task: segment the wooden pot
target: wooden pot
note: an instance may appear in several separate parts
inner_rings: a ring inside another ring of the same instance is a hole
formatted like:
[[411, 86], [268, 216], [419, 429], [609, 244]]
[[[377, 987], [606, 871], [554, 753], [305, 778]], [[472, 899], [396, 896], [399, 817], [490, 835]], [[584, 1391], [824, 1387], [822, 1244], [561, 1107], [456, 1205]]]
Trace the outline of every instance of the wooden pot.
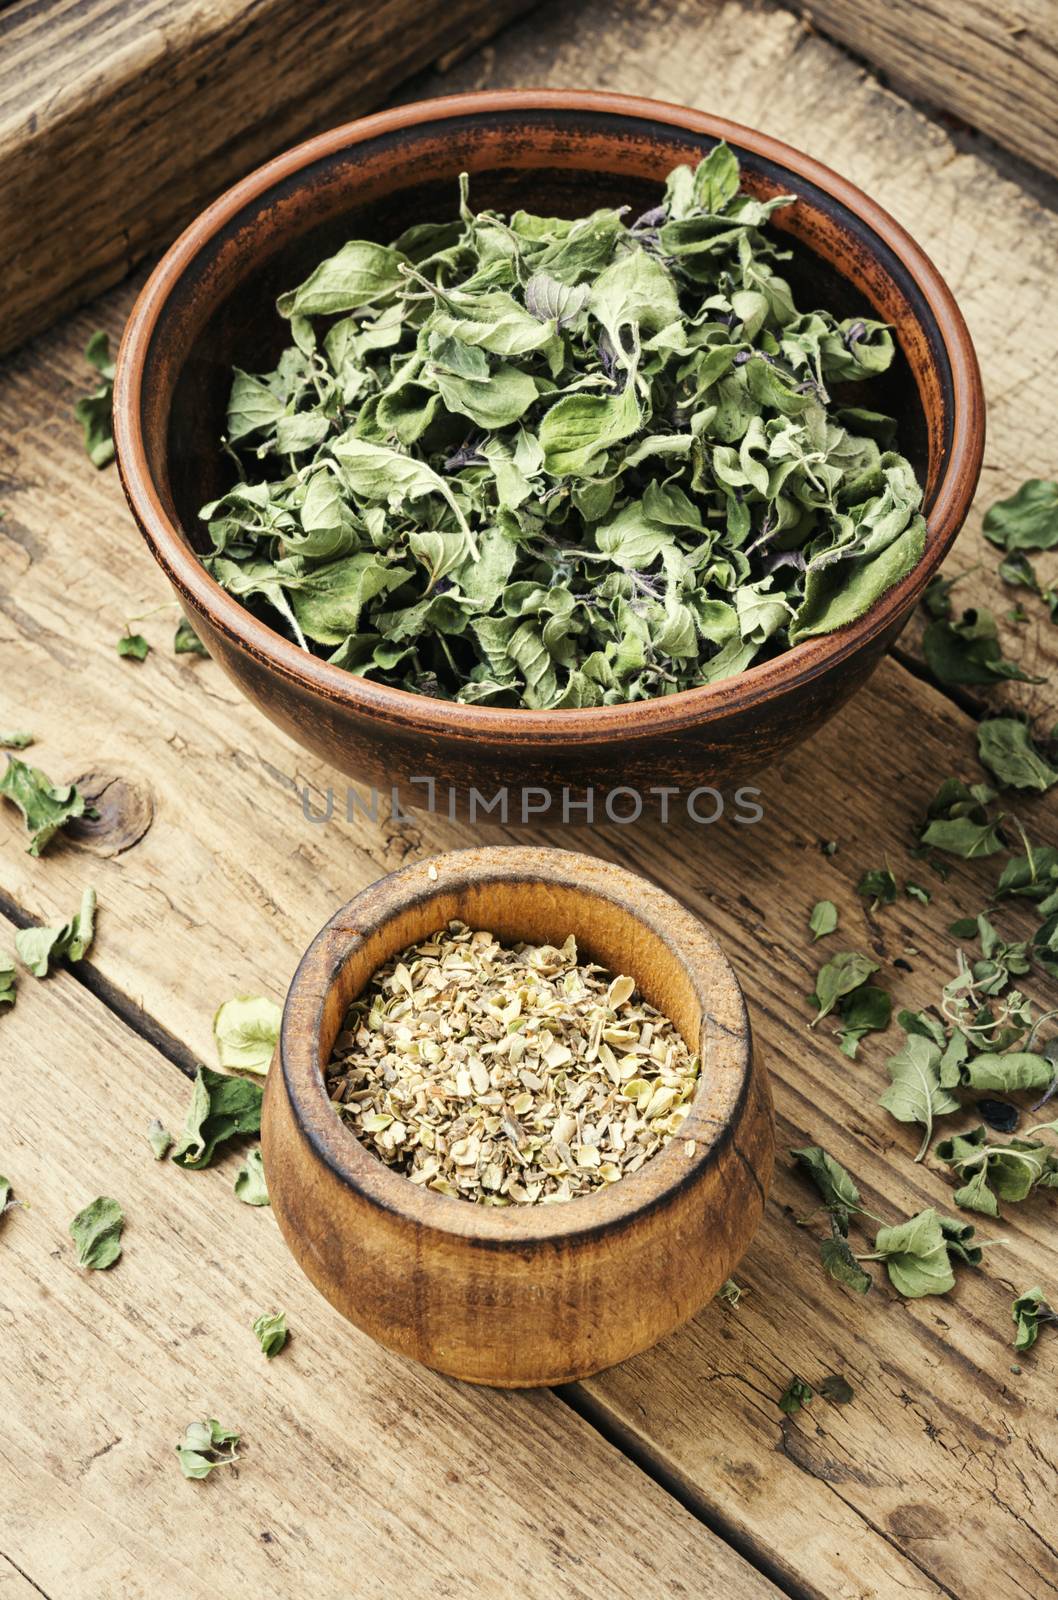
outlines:
[[[310, 945], [289, 990], [277, 1054], [267, 1080], [262, 1135], [265, 1170], [273, 1208], [290, 1249], [313, 1282], [342, 1313], [382, 1344], [457, 1378], [499, 1386], [556, 1384], [582, 1377], [646, 1349], [700, 1309], [733, 1271], [761, 1220], [773, 1164], [773, 1118], [766, 1072], [754, 1061], [744, 1000], [734, 971], [701, 922], [660, 889], [618, 866], [576, 853], [536, 848], [489, 848], [455, 852], [414, 864], [373, 884], [338, 912]], [[487, 1208], [417, 1186], [369, 1152], [339, 1118], [327, 1096], [323, 1073], [350, 1004], [386, 960], [457, 918], [509, 941], [562, 942], [572, 931], [583, 955], [635, 978], [647, 1000], [670, 1017], [702, 1059], [701, 1082], [680, 1136], [639, 1170], [606, 1188], [561, 1204]]]
[[[260, 169], [208, 207], [161, 260], [132, 312], [119, 353], [114, 395], [115, 441], [125, 491], [140, 528], [210, 652], [253, 702], [288, 734], [340, 770], [385, 792], [398, 785], [403, 806], [425, 804], [414, 776], [429, 775], [455, 790], [465, 809], [471, 788], [490, 798], [503, 788], [545, 788], [555, 797], [549, 818], [560, 814], [563, 790], [577, 801], [627, 785], [646, 795], [654, 785], [730, 785], [769, 766], [818, 728], [865, 679], [899, 632], [951, 546], [973, 497], [984, 448], [984, 401], [971, 340], [952, 295], [927, 257], [898, 223], [856, 187], [799, 150], [717, 115], [609, 93], [528, 90], [489, 92], [400, 106], [319, 135]], [[392, 238], [412, 221], [452, 216], [458, 175], [468, 171], [475, 205], [573, 217], [607, 205], [629, 205], [633, 215], [659, 202], [666, 173], [679, 162], [695, 162], [720, 138], [739, 155], [745, 188], [760, 198], [795, 192], [798, 204], [778, 210], [771, 223], [794, 256], [786, 270], [804, 304], [824, 304], [841, 316], [876, 316], [892, 325], [899, 355], [868, 401], [900, 419], [900, 444], [924, 485], [928, 543], [921, 563], [862, 617], [836, 633], [812, 639], [729, 680], [634, 704], [542, 712], [446, 702], [356, 676], [307, 653], [241, 605], [206, 573], [194, 553], [209, 546], [197, 511], [230, 484], [219, 444], [233, 364], [258, 372], [278, 355], [290, 332], [274, 311], [274, 298], [350, 237]], [[505, 821], [523, 821], [516, 797]]]

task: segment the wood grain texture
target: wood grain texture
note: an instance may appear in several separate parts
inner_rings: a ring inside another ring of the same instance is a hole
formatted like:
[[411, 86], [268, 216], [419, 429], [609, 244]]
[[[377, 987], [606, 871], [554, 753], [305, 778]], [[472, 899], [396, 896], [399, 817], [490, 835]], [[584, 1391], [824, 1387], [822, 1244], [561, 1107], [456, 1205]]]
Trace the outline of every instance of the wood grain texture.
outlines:
[[864, 5], [855, 0], [808, 0], [793, 7], [809, 23], [845, 45], [880, 69], [894, 89], [927, 101], [991, 136], [1002, 146], [1054, 176], [1058, 176], [1058, 9], [1048, 0], [887, 0], [881, 5]]
[[369, 110], [403, 78], [500, 26], [529, 0], [325, 0], [307, 7], [295, 0], [68, 0], [17, 0], [0, 14], [0, 268], [7, 288], [0, 320], [0, 351], [10, 347], [122, 277], [147, 253], [168, 242], [201, 206], [276, 151], [319, 129]]
[[[215, 1005], [237, 991], [283, 992], [303, 947], [341, 901], [380, 872], [440, 847], [505, 839], [498, 829], [463, 831], [434, 818], [374, 825], [338, 814], [329, 825], [304, 822], [301, 790], [319, 806], [335, 776], [271, 730], [241, 702], [213, 663], [169, 655], [173, 611], [138, 623], [156, 649], [142, 666], [113, 654], [126, 618], [168, 599], [164, 584], [133, 531], [113, 474], [93, 474], [68, 414], [81, 382], [80, 345], [98, 320], [117, 333], [131, 298], [125, 290], [8, 363], [0, 396], [0, 555], [0, 722], [37, 726], [36, 760], [58, 778], [106, 767], [154, 794], [154, 823], [136, 846], [107, 859], [62, 844], [34, 863], [9, 807], [0, 812], [4, 891], [33, 917], [68, 915], [87, 880], [98, 884], [102, 909], [88, 977], [144, 1026], [163, 1028], [188, 1059], [213, 1060], [209, 1020]], [[1052, 1510], [1058, 1475], [1053, 1398], [1058, 1344], [1044, 1335], [1013, 1376], [1009, 1300], [1036, 1280], [1055, 1293], [1053, 1197], [1040, 1196], [981, 1233], [1008, 1240], [947, 1299], [904, 1304], [881, 1281], [862, 1304], [821, 1276], [812, 1229], [795, 1226], [815, 1202], [781, 1156], [772, 1203], [740, 1278], [751, 1290], [735, 1312], [716, 1304], [653, 1353], [577, 1388], [573, 1397], [801, 1595], [817, 1600], [992, 1600], [997, 1573], [1018, 1600], [1046, 1600], [1058, 1593]], [[929, 1002], [954, 963], [947, 923], [984, 902], [995, 873], [987, 864], [957, 868], [927, 908], [906, 900], [870, 919], [853, 886], [887, 854], [897, 876], [922, 874], [906, 855], [912, 826], [942, 775], [978, 776], [971, 719], [891, 662], [832, 725], [768, 780], [763, 824], [690, 830], [619, 828], [546, 840], [592, 848], [650, 874], [708, 920], [739, 972], [777, 1101], [780, 1148], [820, 1140], [859, 1177], [869, 1207], [891, 1221], [931, 1202], [951, 1211], [951, 1188], [934, 1165], [912, 1165], [916, 1139], [876, 1105], [898, 1030], [866, 1042], [850, 1065], [823, 1028], [808, 1033], [806, 995], [823, 952], [808, 945], [807, 911], [823, 893], [841, 906], [843, 946], [875, 950], [899, 1005]], [[1058, 217], [782, 12], [756, 5], [677, 0], [661, 33], [643, 0], [589, 3], [578, 13], [556, 5], [460, 70], [457, 82], [585, 82], [699, 102], [788, 138], [848, 173], [916, 232], [958, 294], [981, 354], [991, 412], [986, 476], [974, 522], [955, 547], [954, 568], [985, 562], [959, 589], [996, 607], [995, 554], [977, 536], [982, 508], [1030, 474], [1052, 474], [1058, 329], [1050, 315]], [[773, 1403], [793, 1370], [809, 1381], [843, 1370], [857, 1391], [851, 1406], [814, 1405], [786, 1422]], [[1053, 799], [1017, 805], [1032, 835], [1058, 842]], [[1032, 691], [1052, 723], [1058, 715], [1053, 680]], [[1038, 670], [1053, 672], [1052, 634], [1039, 629]], [[48, 1027], [31, 1031], [32, 1058], [48, 1060]], [[980, 227], [980, 194], [995, 204], [996, 226]]]
[[[12, 1210], [0, 1224], [0, 1323], [6, 1354], [0, 1377], [5, 1488], [0, 1516], [0, 1576], [13, 1561], [28, 1579], [3, 1600], [41, 1591], [52, 1600], [142, 1600], [179, 1593], [191, 1600], [246, 1592], [271, 1600], [311, 1594], [325, 1600], [486, 1596], [498, 1559], [511, 1592], [535, 1600], [563, 1594], [621, 1600], [630, 1590], [677, 1599], [724, 1591], [766, 1600], [775, 1589], [668, 1497], [554, 1395], [500, 1395], [450, 1383], [386, 1353], [343, 1321], [308, 1284], [285, 1249], [270, 1210], [240, 1204], [231, 1190], [240, 1157], [232, 1153], [207, 1172], [189, 1173], [153, 1158], [144, 1133], [150, 1115], [179, 1128], [190, 1091], [186, 1080], [67, 974], [39, 983], [28, 980], [5, 1024], [0, 1066], [3, 1166], [28, 1208]], [[66, 1229], [70, 1217], [101, 1190], [117, 1198], [127, 1213], [121, 1261], [105, 1273], [78, 1270]], [[208, 1414], [243, 1433], [242, 1461], [202, 1484], [183, 1480], [173, 1447], [188, 1422]], [[285, 1309], [291, 1341], [271, 1363], [260, 1352], [251, 1327], [255, 1315]]]
[[38, 1600], [43, 1591], [26, 1579], [6, 1557], [0, 1554], [0, 1600]]
[[[137, 845], [108, 858], [62, 843], [34, 862], [9, 807], [0, 812], [7, 894], [37, 918], [69, 914], [87, 880], [100, 890], [99, 932], [85, 976], [145, 1026], [160, 1026], [194, 1059], [213, 1060], [209, 1021], [216, 1004], [236, 992], [283, 994], [301, 951], [338, 905], [380, 872], [443, 847], [515, 840], [498, 828], [469, 831], [430, 817], [395, 823], [343, 819], [343, 788], [331, 823], [305, 823], [302, 789], [318, 809], [336, 776], [268, 729], [239, 699], [213, 662], [170, 656], [171, 610], [139, 623], [157, 648], [143, 665], [118, 659], [112, 647], [125, 619], [165, 599], [163, 585], [128, 521], [113, 474], [93, 474], [65, 420], [64, 403], [84, 324], [51, 336], [14, 365], [5, 480], [19, 483], [2, 524], [16, 584], [0, 597], [5, 720], [37, 726], [36, 759], [57, 778], [104, 765], [152, 788], [155, 820]], [[717, 1522], [812, 1600], [888, 1600], [896, 1593], [986, 1600], [984, 1573], [1011, 1571], [1032, 1600], [1058, 1586], [1046, 1511], [1058, 1483], [1051, 1389], [1058, 1349], [1044, 1340], [1016, 1386], [1010, 1374], [1009, 1299], [1032, 1281], [1050, 1284], [1054, 1214], [1049, 1196], [1011, 1211], [988, 1271], [964, 1276], [953, 1298], [907, 1307], [881, 1283], [863, 1305], [821, 1276], [813, 1235], [794, 1223], [814, 1202], [780, 1155], [774, 1199], [741, 1275], [754, 1292], [736, 1313], [714, 1304], [658, 1350], [576, 1392]], [[753, 827], [597, 829], [589, 847], [650, 875], [708, 921], [743, 980], [762, 1059], [773, 1075], [780, 1147], [821, 1140], [859, 1177], [870, 1207], [893, 1221], [929, 1202], [952, 1208], [943, 1174], [910, 1163], [916, 1139], [878, 1107], [884, 1057], [900, 1035], [871, 1039], [850, 1065], [824, 1029], [810, 1034], [805, 999], [822, 953], [808, 944], [807, 910], [824, 893], [841, 905], [844, 946], [874, 949], [899, 1004], [926, 1004], [953, 965], [949, 920], [986, 899], [990, 866], [958, 867], [929, 908], [908, 901], [870, 920], [853, 884], [886, 853], [898, 875], [922, 872], [906, 855], [913, 825], [943, 773], [975, 774], [971, 720], [893, 663], [885, 663], [861, 695], [765, 785], [765, 821]], [[822, 1407], [783, 1424], [774, 1402], [794, 1370], [813, 1383], [829, 1371], [846, 1371], [862, 1398], [850, 1408]], [[1038, 801], [1020, 809], [1033, 836], [1058, 839], [1053, 804]], [[557, 832], [541, 842], [585, 846], [583, 836]], [[944, 1508], [945, 1522], [923, 1524], [925, 1506]], [[833, 860], [818, 851], [828, 837], [840, 844]], [[76, 597], [77, 637], [70, 639], [71, 594]]]

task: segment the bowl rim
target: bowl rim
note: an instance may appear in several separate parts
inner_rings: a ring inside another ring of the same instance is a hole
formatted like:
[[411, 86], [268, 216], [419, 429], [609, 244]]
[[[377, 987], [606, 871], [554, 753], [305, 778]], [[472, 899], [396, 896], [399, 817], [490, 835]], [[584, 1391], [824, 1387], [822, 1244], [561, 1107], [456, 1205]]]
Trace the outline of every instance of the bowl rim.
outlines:
[[[134, 304], [120, 344], [114, 383], [114, 435], [119, 472], [127, 501], [152, 553], [179, 594], [233, 645], [271, 671], [345, 708], [420, 734], [464, 742], [486, 739], [510, 746], [563, 744], [573, 734], [586, 739], [656, 739], [720, 717], [742, 714], [777, 693], [790, 691], [839, 666], [899, 623], [947, 554], [973, 500], [984, 450], [984, 396], [971, 336], [951, 291], [925, 252], [893, 217], [851, 182], [791, 145], [724, 117], [658, 100], [591, 90], [520, 89], [480, 91], [407, 103], [335, 127], [300, 143], [251, 172], [200, 213], [159, 260]], [[859, 618], [832, 633], [814, 637], [735, 676], [654, 699], [598, 707], [537, 710], [465, 704], [432, 698], [359, 676], [301, 649], [246, 609], [208, 574], [165, 510], [149, 467], [141, 422], [142, 379], [154, 331], [184, 271], [202, 248], [244, 208], [313, 162], [383, 135], [441, 119], [540, 112], [591, 111], [667, 125], [737, 145], [811, 183], [864, 223], [897, 256], [926, 302], [950, 365], [952, 384], [952, 442], [927, 520], [926, 549], [914, 568]]]
[[[556, 1241], [589, 1240], [624, 1227], [670, 1203], [698, 1180], [735, 1137], [734, 1131], [754, 1079], [752, 1036], [744, 996], [734, 969], [712, 933], [695, 915], [649, 879], [606, 859], [551, 847], [484, 845], [426, 857], [373, 882], [337, 911], [307, 948], [290, 983], [271, 1072], [281, 1074], [292, 1118], [316, 1158], [369, 1206], [438, 1236], [486, 1248], [529, 1249]], [[395, 915], [465, 885], [495, 889], [526, 882], [557, 885], [590, 899], [603, 899], [658, 937], [686, 973], [710, 1022], [708, 1041], [712, 1073], [702, 1072], [682, 1132], [633, 1174], [564, 1203], [487, 1207], [416, 1185], [369, 1150], [334, 1109], [326, 1090], [319, 1040], [324, 1006], [341, 969], [361, 944]], [[697, 1147], [690, 1157], [678, 1147], [691, 1138]], [[758, 1189], [765, 1195], [761, 1174], [753, 1173]]]

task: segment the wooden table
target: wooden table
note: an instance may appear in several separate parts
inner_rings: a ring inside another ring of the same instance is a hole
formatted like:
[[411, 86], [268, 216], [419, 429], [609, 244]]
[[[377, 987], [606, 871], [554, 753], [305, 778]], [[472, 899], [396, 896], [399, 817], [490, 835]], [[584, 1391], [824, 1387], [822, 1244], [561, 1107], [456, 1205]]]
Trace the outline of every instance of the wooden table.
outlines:
[[[1049, 1328], [1013, 1373], [1011, 1296], [1037, 1282], [1058, 1295], [1053, 1198], [1042, 1194], [978, 1231], [1004, 1241], [945, 1298], [903, 1302], [883, 1280], [862, 1300], [822, 1275], [814, 1230], [796, 1225], [813, 1201], [783, 1155], [765, 1224], [737, 1275], [747, 1291], [736, 1308], [717, 1301], [655, 1351], [561, 1393], [496, 1394], [451, 1383], [388, 1355], [335, 1316], [292, 1266], [270, 1213], [234, 1201], [235, 1156], [200, 1174], [152, 1161], [144, 1132], [151, 1117], [179, 1126], [195, 1062], [212, 1062], [211, 1015], [234, 992], [282, 994], [303, 947], [340, 901], [403, 860], [476, 840], [514, 837], [421, 817], [399, 823], [307, 824], [300, 802], [337, 779], [251, 712], [212, 662], [171, 654], [173, 609], [137, 623], [155, 647], [143, 665], [116, 657], [125, 622], [168, 601], [167, 589], [134, 531], [113, 472], [96, 475], [84, 459], [69, 408], [84, 384], [80, 347], [97, 323], [118, 333], [135, 289], [130, 283], [9, 360], [0, 399], [0, 723], [35, 729], [34, 758], [58, 780], [92, 771], [113, 775], [96, 840], [31, 859], [13, 809], [0, 807], [5, 922], [66, 917], [88, 881], [100, 892], [99, 934], [88, 961], [41, 984], [23, 976], [15, 1009], [0, 1019], [0, 1166], [29, 1205], [0, 1223], [0, 1598], [114, 1600], [143, 1596], [486, 1597], [812, 1596], [816, 1600], [1058, 1595], [1055, 1539], [1057, 1338]], [[919, 1137], [877, 1106], [897, 1027], [846, 1061], [825, 1028], [806, 1029], [816, 964], [805, 918], [821, 895], [839, 903], [845, 945], [873, 950], [900, 1005], [928, 1004], [954, 967], [948, 922], [986, 902], [994, 867], [957, 864], [926, 907], [904, 898], [873, 916], [854, 890], [861, 871], [887, 860], [902, 879], [917, 818], [944, 775], [976, 778], [973, 699], [952, 700], [923, 680], [912, 630], [851, 706], [762, 785], [766, 817], [757, 827], [605, 828], [574, 840], [665, 883], [714, 927], [740, 972], [776, 1094], [780, 1148], [819, 1141], [855, 1173], [870, 1209], [893, 1221], [928, 1205], [953, 1210], [943, 1171], [911, 1160]], [[979, 528], [982, 509], [1028, 476], [1055, 474], [1058, 216], [1054, 193], [978, 140], [913, 110], [789, 14], [760, 4], [626, 1], [546, 8], [463, 65], [446, 83], [585, 82], [688, 101], [767, 128], [843, 169], [913, 229], [955, 288], [978, 344], [991, 408], [980, 505], [952, 560], [964, 602], [1008, 608]], [[115, 1195], [128, 1213], [124, 1259], [109, 1273], [79, 1273], [65, 1232], [71, 1215], [99, 1192]], [[181, 1478], [172, 1446], [188, 1421], [208, 1414], [243, 1431], [243, 1462], [200, 1485]], [[1009, 648], [1049, 680], [990, 699], [1055, 715], [1053, 630], [1037, 607]], [[855, 1398], [782, 1417], [775, 1402], [793, 1372], [812, 1383], [843, 1373]], [[260, 1357], [249, 1322], [282, 1305], [295, 1336], [273, 1364]], [[1058, 842], [1054, 801], [1016, 804], [1034, 838]]]

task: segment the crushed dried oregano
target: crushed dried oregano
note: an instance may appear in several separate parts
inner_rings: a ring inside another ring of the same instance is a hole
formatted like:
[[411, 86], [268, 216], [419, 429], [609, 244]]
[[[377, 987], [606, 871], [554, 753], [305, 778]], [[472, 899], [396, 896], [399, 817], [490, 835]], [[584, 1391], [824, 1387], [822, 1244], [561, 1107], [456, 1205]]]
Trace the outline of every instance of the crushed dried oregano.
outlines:
[[697, 1087], [700, 1065], [673, 1023], [641, 998], [631, 976], [612, 977], [595, 963], [580, 963], [573, 935], [562, 945], [503, 944], [491, 933], [455, 922], [384, 965], [351, 1008], [326, 1075], [331, 1100], [350, 1128], [372, 1152], [416, 1182], [447, 1195], [489, 1205], [567, 1201], [633, 1173], [678, 1135]]

